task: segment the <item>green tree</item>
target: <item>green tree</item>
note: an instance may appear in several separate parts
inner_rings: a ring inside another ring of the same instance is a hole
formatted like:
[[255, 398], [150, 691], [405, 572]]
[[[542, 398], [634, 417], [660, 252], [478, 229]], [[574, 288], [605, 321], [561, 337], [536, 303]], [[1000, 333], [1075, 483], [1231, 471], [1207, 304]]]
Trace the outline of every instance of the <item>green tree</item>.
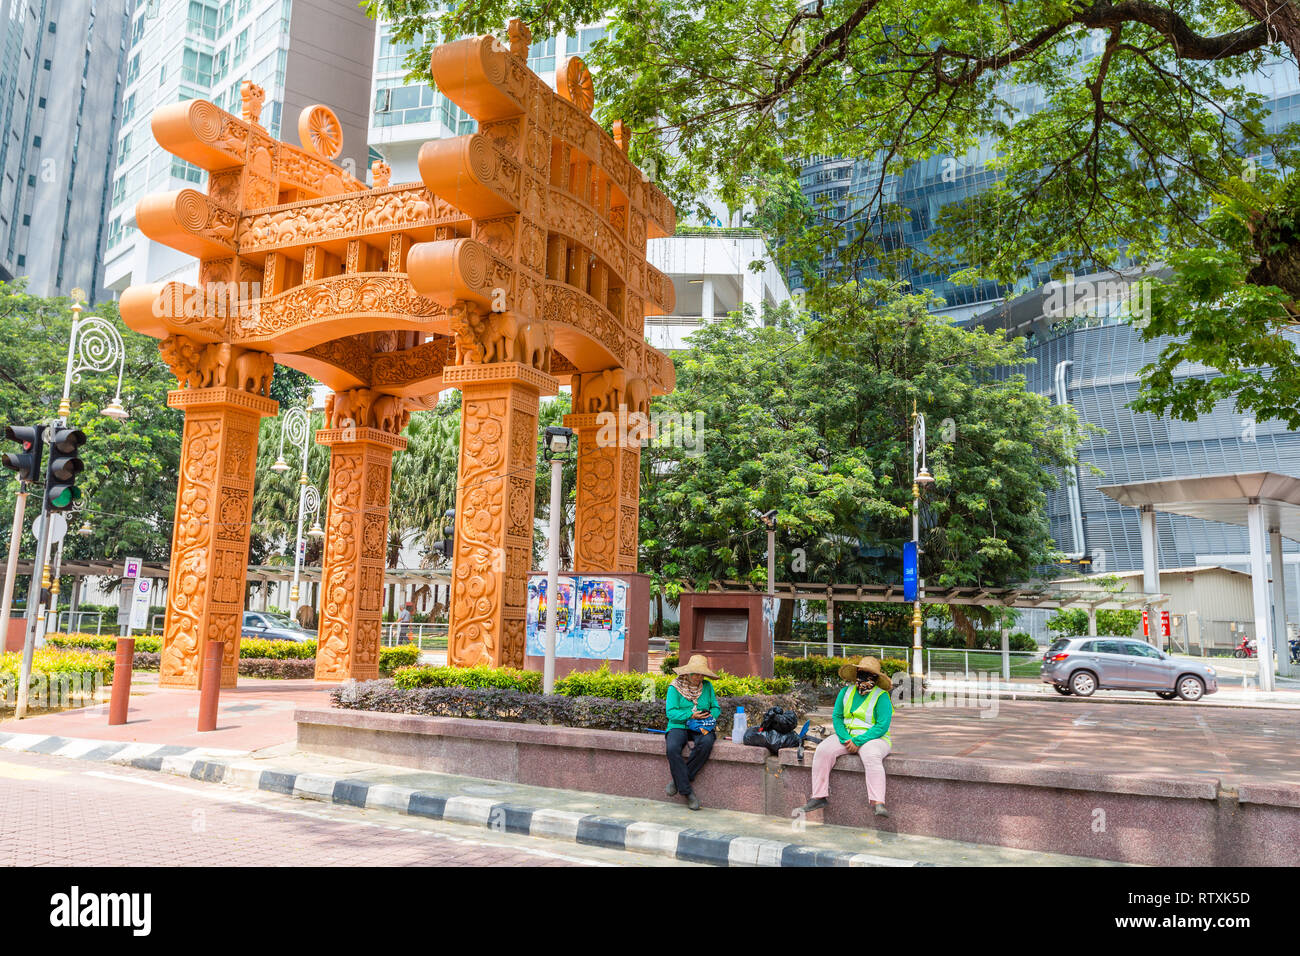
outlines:
[[[1124, 636], [1131, 635], [1137, 628], [1141, 621], [1141, 612], [1134, 610], [1098, 610], [1096, 613], [1097, 633], [1101, 635]], [[1089, 630], [1087, 610], [1079, 608], [1067, 608], [1055, 611], [1046, 622], [1049, 630], [1067, 637], [1087, 636]]]
[[[1266, 122], [1263, 92], [1248, 79], [1265, 65], [1293, 72], [1300, 47], [1300, 6], [1290, 0], [1027, 0], [1015, 3], [971, 3], [967, 0], [826, 0], [813, 5], [798, 0], [562, 0], [554, 2], [367, 0], [370, 11], [396, 21], [395, 38], [415, 44], [406, 64], [415, 76], [427, 77], [430, 45], [469, 33], [500, 31], [510, 15], [521, 16], [538, 39], [604, 16], [611, 30], [587, 55], [595, 77], [599, 120], [620, 119], [634, 131], [633, 154], [682, 209], [695, 208], [706, 194], [719, 195], [733, 210], [755, 201], [764, 226], [779, 235], [783, 258], [804, 264], [807, 277], [837, 254], [844, 279], [872, 260], [887, 271], [914, 253], [890, 240], [911, 210], [891, 198], [891, 180], [921, 160], [950, 156], [942, 175], [955, 175], [966, 154], [986, 137], [993, 143], [995, 182], [965, 202], [940, 211], [931, 243], [937, 260], [915, 264], [934, 273], [969, 267], [966, 277], [1020, 281], [1034, 263], [1054, 263], [1057, 272], [1167, 262], [1174, 251], [1205, 246], [1222, 251], [1203, 220], [1214, 196], [1234, 178], [1254, 176], [1258, 157], [1286, 168], [1294, 164], [1295, 124]], [[1241, 382], [1241, 370], [1278, 365], [1277, 379], [1295, 362], [1275, 320], [1251, 326], [1277, 278], [1246, 264], [1234, 270], [1236, 282], [1265, 288], [1241, 291], [1243, 309], [1193, 310], [1161, 332], [1212, 341], [1226, 312], [1231, 335], [1220, 348], [1195, 345], [1187, 351], [1228, 376], [1219, 391]], [[797, 198], [798, 163], [817, 154], [876, 158], [856, 202], [832, 201], [810, 210]], [[1183, 413], [1209, 392], [1198, 384], [1175, 387], [1163, 360], [1147, 379], [1146, 407]], [[1288, 226], [1298, 206], [1291, 195], [1276, 209], [1269, 254], [1249, 245], [1229, 246], [1231, 256], [1293, 258], [1300, 253], [1300, 236]], [[1285, 387], [1280, 401], [1245, 399], [1247, 408], [1273, 408], [1290, 423], [1298, 403]], [[846, 247], [838, 247], [849, 217], [862, 220]]]
[[[117, 385], [116, 371], [84, 372], [72, 386], [70, 424], [88, 436], [81, 453], [86, 467], [77, 484], [83, 491], [83, 509], [68, 513], [70, 531], [64, 542], [64, 561], [118, 559], [131, 554], [152, 561], [166, 560], [170, 547], [179, 459], [181, 412], [166, 407], [166, 394], [176, 383], [157, 353], [156, 341], [128, 330], [110, 301], [82, 314], [104, 317], [121, 334], [126, 355], [121, 398], [130, 418], [118, 423], [98, 411], [112, 401]], [[55, 418], [62, 390], [72, 318], [70, 299], [30, 296], [21, 282], [0, 284], [0, 424], [47, 424]], [[40, 510], [40, 487], [28, 498], [22, 552], [29, 559], [36, 549], [30, 523]], [[16, 485], [8, 471], [0, 475], [0, 513], [8, 515], [14, 505]], [[89, 536], [75, 533], [83, 522], [90, 526]], [[25, 593], [26, 581], [16, 581], [16, 594]], [[63, 582], [63, 593], [67, 595], [70, 579]]]
[[736, 316], [706, 326], [691, 337], [691, 349], [678, 357], [677, 390], [655, 402], [655, 410], [690, 422], [700, 412], [704, 424], [696, 442], [684, 441], [681, 427], [667, 427], [643, 457], [641, 565], [670, 597], [681, 587], [731, 579], [766, 580], [766, 534], [756, 515], [776, 509], [779, 580], [901, 583], [902, 544], [911, 537], [913, 403], [929, 422], [929, 466], [937, 479], [922, 498], [923, 575], [932, 586], [1001, 585], [1025, 579], [1057, 554], [1045, 518], [1045, 495], [1058, 481], [1052, 469], [1072, 464], [1081, 429], [1073, 412], [1027, 390], [1015, 367], [1026, 362], [1022, 343], [998, 333], [960, 329], [929, 313], [925, 297], [896, 295], [881, 283], [841, 286], [825, 299], [819, 318], [783, 310], [756, 328]]

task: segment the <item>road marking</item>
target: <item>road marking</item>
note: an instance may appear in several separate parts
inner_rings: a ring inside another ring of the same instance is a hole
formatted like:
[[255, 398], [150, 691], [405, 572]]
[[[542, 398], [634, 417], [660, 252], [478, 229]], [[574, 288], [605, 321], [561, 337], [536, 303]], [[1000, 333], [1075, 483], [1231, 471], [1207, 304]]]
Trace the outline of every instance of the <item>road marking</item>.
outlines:
[[[210, 791], [203, 787], [189, 787], [101, 771], [87, 771], [84, 775], [120, 782], [132, 783], [229, 803], [234, 803], [274, 812], [308, 817], [316, 820], [382, 829], [392, 829], [388, 825], [372, 821], [347, 819], [345, 814], [337, 812], [332, 814], [278, 805], [267, 800], [256, 800], [251, 795], [233, 794]], [[432, 838], [476, 847], [506, 850], [586, 865], [609, 867], [619, 865], [612, 862], [593, 860], [519, 845], [462, 837], [427, 829], [401, 828], [410, 832], [423, 834]], [[458, 825], [453, 823], [443, 823], [449, 826]], [[334, 804], [324, 804], [332, 808]], [[544, 839], [538, 836], [531, 839]]]
[[65, 775], [71, 771], [56, 770], [40, 767], [12, 764], [6, 761], [0, 761], [0, 777], [12, 779], [40, 780], [53, 778]]

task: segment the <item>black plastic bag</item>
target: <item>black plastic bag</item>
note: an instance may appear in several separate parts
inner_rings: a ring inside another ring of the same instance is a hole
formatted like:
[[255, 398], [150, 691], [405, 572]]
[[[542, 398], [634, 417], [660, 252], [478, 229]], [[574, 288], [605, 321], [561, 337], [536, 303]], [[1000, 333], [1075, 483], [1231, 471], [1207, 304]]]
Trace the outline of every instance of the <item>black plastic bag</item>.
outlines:
[[771, 707], [764, 714], [760, 726], [763, 731], [773, 731], [781, 734], [792, 733], [795, 729], [798, 717], [795, 712], [778, 707]]
[[743, 738], [743, 743], [747, 745], [765, 747], [772, 755], [776, 755], [783, 748], [798, 748], [801, 743], [801, 739], [795, 731], [782, 732], [774, 730], [764, 730], [757, 728], [748, 729]]

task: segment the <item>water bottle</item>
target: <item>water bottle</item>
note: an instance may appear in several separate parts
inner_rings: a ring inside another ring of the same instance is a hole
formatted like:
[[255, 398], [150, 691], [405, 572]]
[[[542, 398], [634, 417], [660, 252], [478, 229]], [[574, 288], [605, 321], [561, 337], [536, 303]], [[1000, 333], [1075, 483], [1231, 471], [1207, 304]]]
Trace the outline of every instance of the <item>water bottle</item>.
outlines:
[[734, 743], [743, 743], [743, 739], [747, 729], [747, 718], [743, 706], [738, 707], [734, 718], [733, 727], [731, 738]]

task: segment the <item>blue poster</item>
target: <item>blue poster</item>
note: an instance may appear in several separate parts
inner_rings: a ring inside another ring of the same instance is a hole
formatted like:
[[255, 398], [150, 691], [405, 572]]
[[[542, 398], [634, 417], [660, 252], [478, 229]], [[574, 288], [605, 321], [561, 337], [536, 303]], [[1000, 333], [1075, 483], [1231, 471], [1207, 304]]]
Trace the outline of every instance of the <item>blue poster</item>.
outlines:
[[[559, 607], [556, 629], [556, 658], [624, 660], [627, 630], [627, 583], [616, 579], [598, 576], [561, 576], [557, 583]], [[545, 656], [547, 578], [544, 573], [529, 576], [526, 628], [526, 653], [531, 656]]]
[[904, 595], [905, 601], [912, 602], [917, 599], [918, 579], [917, 543], [907, 541], [904, 545], [904, 568], [903, 573]]

